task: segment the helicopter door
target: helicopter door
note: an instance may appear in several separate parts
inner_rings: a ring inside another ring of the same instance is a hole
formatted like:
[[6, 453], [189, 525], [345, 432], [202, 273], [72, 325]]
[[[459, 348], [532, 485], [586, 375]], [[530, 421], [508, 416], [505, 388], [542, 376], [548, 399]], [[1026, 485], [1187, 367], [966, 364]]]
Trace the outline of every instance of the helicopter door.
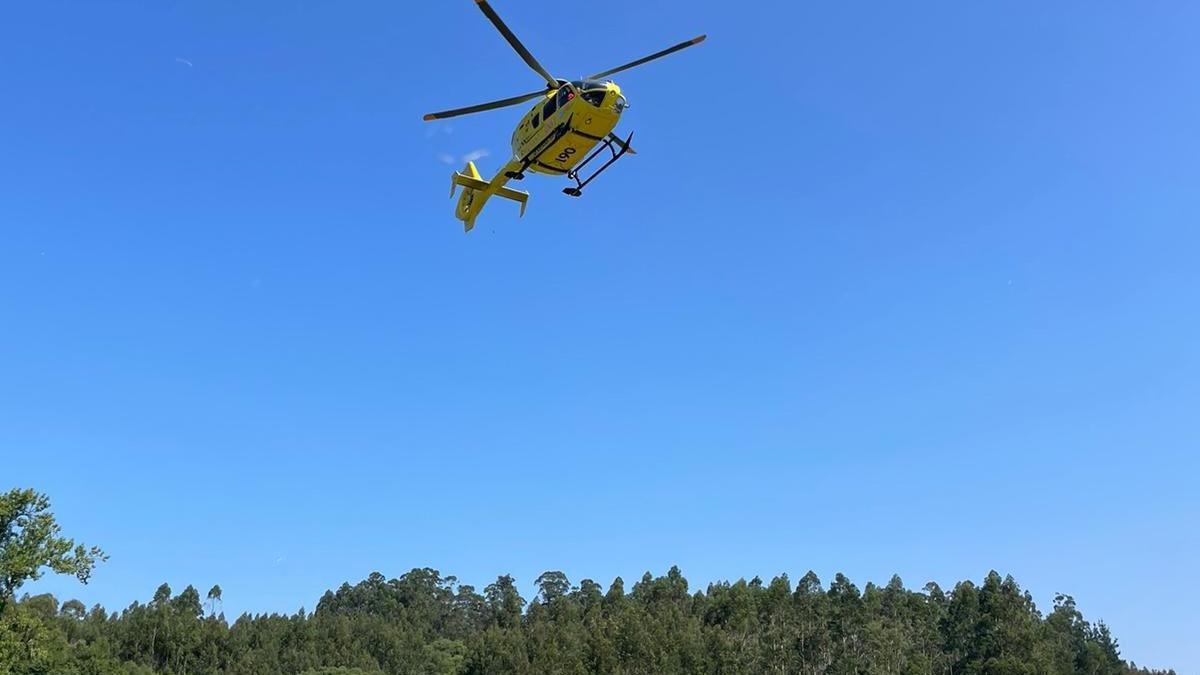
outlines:
[[574, 99], [575, 93], [573, 89], [568, 84], [560, 88], [555, 96], [548, 99], [542, 109], [541, 116], [544, 121], [548, 121], [555, 113], [564, 109], [567, 103]]

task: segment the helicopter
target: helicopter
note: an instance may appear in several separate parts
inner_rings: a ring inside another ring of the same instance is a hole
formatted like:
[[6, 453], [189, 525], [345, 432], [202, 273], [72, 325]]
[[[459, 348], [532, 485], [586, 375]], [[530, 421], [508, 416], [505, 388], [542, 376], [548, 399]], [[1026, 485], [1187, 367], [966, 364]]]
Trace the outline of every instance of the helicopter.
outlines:
[[[555, 77], [541, 65], [503, 21], [486, 0], [474, 0], [482, 12], [529, 67], [545, 81], [545, 88], [503, 99], [424, 115], [424, 121], [440, 120], [517, 105], [537, 99], [537, 103], [526, 113], [511, 136], [512, 157], [491, 180], [484, 180], [472, 160], [468, 162], [464, 170], [451, 174], [451, 198], [460, 187], [464, 188], [454, 215], [464, 223], [464, 232], [470, 232], [485, 203], [494, 195], [520, 203], [520, 216], [524, 215], [530, 193], [506, 187], [507, 182], [524, 180], [528, 171], [565, 177], [575, 184], [562, 190], [567, 196], [580, 197], [585, 187], [627, 153], [637, 154], [631, 145], [633, 133], [622, 139], [612, 131], [629, 104], [620, 87], [606, 78], [703, 42], [707, 35], [702, 35], [630, 62], [578, 80], [566, 80]], [[580, 171], [606, 153], [603, 162], [584, 178]]]

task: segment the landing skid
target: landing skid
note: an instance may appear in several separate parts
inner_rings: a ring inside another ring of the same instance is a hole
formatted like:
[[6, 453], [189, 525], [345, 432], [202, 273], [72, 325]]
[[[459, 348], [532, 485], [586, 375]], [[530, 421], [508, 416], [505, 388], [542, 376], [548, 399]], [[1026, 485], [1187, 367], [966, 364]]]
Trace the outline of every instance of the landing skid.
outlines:
[[[580, 197], [584, 188], [631, 149], [632, 131], [627, 139], [622, 140], [612, 134], [596, 147], [594, 151], [567, 173], [567, 177], [576, 182], [576, 186], [562, 189], [564, 194], [574, 197]], [[580, 170], [588, 164], [599, 155], [606, 150], [612, 155], [594, 172], [584, 179], [580, 179]]]

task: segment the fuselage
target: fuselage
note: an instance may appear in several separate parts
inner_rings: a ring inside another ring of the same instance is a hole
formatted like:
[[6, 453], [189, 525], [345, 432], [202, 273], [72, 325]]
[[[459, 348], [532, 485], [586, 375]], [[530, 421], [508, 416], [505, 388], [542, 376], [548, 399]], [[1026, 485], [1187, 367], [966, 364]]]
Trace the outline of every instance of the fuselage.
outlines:
[[514, 132], [512, 142], [514, 158], [518, 160], [533, 159], [528, 169], [541, 173], [556, 175], [566, 175], [598, 143], [612, 132], [628, 103], [614, 82], [576, 81], [562, 83], [558, 89], [548, 93], [524, 116]]
[[[477, 216], [491, 197], [496, 195], [521, 203], [522, 213], [529, 194], [505, 187], [509, 179], [520, 179], [525, 170], [554, 175], [565, 175], [574, 178], [581, 188], [591, 178], [581, 181], [571, 173], [599, 143], [606, 142], [611, 150], [614, 146], [608, 138], [628, 104], [618, 86], [613, 82], [577, 81], [561, 83], [558, 89], [548, 92], [522, 119], [512, 136], [513, 157], [489, 180], [484, 180], [472, 162], [468, 162], [465, 172], [453, 173], [451, 195], [459, 187], [464, 188], [456, 209], [456, 216], [463, 221], [467, 231], [473, 228]], [[579, 196], [579, 188], [563, 190], [574, 196]], [[617, 147], [628, 148], [621, 140], [616, 139]], [[614, 150], [613, 161], [624, 152], [624, 148], [619, 154]]]

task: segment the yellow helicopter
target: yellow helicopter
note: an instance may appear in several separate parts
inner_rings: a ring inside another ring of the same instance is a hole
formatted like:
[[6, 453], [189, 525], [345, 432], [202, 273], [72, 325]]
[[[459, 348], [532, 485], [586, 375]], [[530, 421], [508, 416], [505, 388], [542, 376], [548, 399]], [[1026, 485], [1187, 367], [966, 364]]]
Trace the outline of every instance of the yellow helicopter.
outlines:
[[[492, 179], [484, 180], [472, 162], [468, 162], [464, 171], [452, 174], [451, 197], [460, 185], [464, 190], [458, 202], [455, 216], [464, 222], [464, 231], [469, 232], [486, 202], [494, 195], [518, 202], [523, 217], [529, 193], [505, 187], [508, 180], [523, 180], [526, 171], [565, 176], [576, 184], [562, 191], [569, 196], [580, 197], [584, 187], [625, 154], [636, 152], [631, 148], [632, 133], [625, 139], [612, 132], [628, 104], [620, 88], [607, 77], [668, 55], [704, 41], [703, 35], [617, 67], [574, 81], [555, 78], [532, 55], [485, 0], [474, 0], [480, 9], [529, 67], [545, 80], [546, 88], [504, 99], [425, 115], [424, 121], [444, 119], [520, 104], [535, 99], [540, 99], [523, 118], [512, 135], [512, 157]], [[581, 177], [580, 170], [606, 151], [608, 155], [606, 161], [586, 177]]]

